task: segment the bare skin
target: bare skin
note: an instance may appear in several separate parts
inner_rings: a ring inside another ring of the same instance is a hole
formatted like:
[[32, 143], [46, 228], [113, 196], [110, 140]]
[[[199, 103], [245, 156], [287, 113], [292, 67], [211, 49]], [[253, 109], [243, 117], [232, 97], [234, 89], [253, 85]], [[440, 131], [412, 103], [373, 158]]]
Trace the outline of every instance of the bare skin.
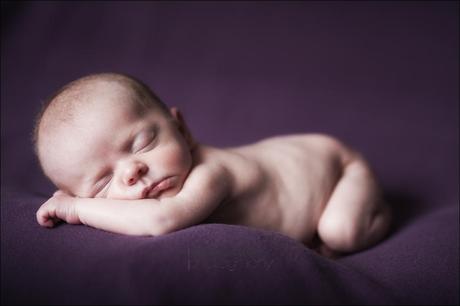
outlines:
[[[121, 104], [120, 94], [105, 87], [99, 92], [95, 92], [100, 102], [81, 110], [79, 116], [56, 131], [43, 126], [40, 158], [47, 174], [60, 188], [37, 212], [37, 222], [44, 227], [52, 227], [61, 220], [71, 224], [82, 224], [112, 232], [131, 235], [161, 235], [204, 222], [238, 224], [277, 231], [318, 250], [325, 255], [358, 251], [377, 243], [387, 233], [390, 217], [389, 209], [381, 199], [375, 177], [362, 157], [332, 137], [316, 134], [295, 135], [270, 138], [251, 145], [222, 149], [202, 145], [195, 142], [178, 110], [172, 107], [170, 117], [153, 110], [142, 116], [135, 114], [130, 103]], [[313, 246], [314, 237], [319, 238], [320, 244]]]

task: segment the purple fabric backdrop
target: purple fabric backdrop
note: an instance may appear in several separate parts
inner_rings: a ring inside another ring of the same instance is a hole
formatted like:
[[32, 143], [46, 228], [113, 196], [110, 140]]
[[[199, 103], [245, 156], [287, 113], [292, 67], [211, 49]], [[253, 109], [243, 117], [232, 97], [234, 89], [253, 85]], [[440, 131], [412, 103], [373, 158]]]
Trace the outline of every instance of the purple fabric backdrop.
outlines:
[[[458, 2], [359, 2], [2, 2], [1, 87], [1, 287], [2, 303], [273, 303], [387, 303], [458, 304], [458, 111], [459, 91]], [[374, 248], [334, 261], [322, 258], [292, 240], [275, 233], [222, 224], [199, 225], [161, 238], [135, 238], [112, 234], [81, 226], [62, 225], [53, 230], [40, 229], [34, 218], [35, 211], [54, 189], [38, 169], [30, 143], [33, 120], [42, 100], [63, 84], [86, 74], [105, 71], [124, 72], [145, 80], [167, 104], [181, 108], [195, 137], [203, 143], [218, 146], [240, 145], [274, 135], [304, 132], [323, 132], [336, 136], [362, 152], [374, 167], [397, 217], [389, 237]]]

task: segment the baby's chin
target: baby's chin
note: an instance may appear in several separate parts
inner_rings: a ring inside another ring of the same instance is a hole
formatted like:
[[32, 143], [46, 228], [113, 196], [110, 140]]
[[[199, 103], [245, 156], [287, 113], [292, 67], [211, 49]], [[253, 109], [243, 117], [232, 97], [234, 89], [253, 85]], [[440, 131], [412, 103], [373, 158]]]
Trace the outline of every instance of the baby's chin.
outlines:
[[182, 188], [182, 186], [176, 186], [176, 187], [166, 190], [165, 191], [160, 193], [158, 196], [152, 197], [153, 198], [160, 200], [166, 198], [174, 197], [175, 196], [179, 193]]

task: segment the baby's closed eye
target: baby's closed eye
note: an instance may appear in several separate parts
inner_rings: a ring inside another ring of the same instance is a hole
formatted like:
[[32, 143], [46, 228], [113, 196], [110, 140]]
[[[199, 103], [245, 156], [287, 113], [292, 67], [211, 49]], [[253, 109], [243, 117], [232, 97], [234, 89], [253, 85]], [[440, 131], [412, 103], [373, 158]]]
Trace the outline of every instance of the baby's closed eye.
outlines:
[[132, 145], [132, 152], [135, 153], [141, 153], [146, 151], [152, 149], [156, 141], [155, 141], [157, 137], [155, 128], [151, 128], [145, 130], [138, 134], [134, 141]]
[[101, 178], [95, 185], [96, 195], [94, 196], [99, 197], [104, 197], [107, 193], [108, 187], [109, 187], [112, 180], [113, 175], [112, 174], [108, 174]]

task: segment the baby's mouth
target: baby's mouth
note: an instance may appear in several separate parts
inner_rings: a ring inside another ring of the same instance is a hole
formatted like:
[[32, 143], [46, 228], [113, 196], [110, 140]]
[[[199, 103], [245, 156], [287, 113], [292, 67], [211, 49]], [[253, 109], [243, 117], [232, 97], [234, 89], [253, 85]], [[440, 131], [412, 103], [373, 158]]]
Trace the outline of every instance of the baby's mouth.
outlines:
[[178, 179], [174, 176], [169, 176], [171, 177], [166, 177], [157, 182], [156, 182], [144, 189], [143, 193], [143, 198], [155, 198], [159, 197], [162, 193], [173, 188], [176, 184]]

